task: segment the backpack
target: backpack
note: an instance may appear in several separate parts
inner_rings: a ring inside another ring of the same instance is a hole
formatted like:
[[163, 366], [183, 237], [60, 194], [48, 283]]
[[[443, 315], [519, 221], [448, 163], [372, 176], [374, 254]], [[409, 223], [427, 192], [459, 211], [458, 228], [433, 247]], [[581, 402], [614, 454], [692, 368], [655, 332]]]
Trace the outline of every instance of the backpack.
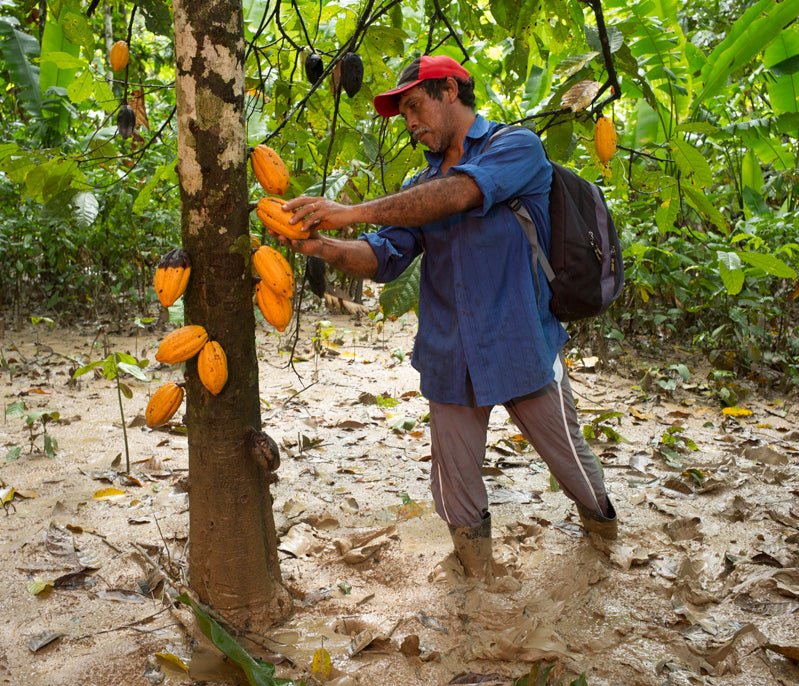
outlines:
[[[540, 264], [551, 286], [552, 294], [550, 309], [561, 322], [569, 322], [601, 314], [619, 297], [624, 283], [622, 252], [617, 232], [601, 189], [565, 167], [550, 161], [552, 168], [552, 184], [550, 192], [551, 239], [549, 260], [540, 248], [534, 221], [518, 197], [508, 202], [532, 246], [533, 256], [533, 275], [537, 275], [536, 262]], [[483, 149], [504, 132], [518, 127], [509, 126], [501, 129], [490, 137]]]

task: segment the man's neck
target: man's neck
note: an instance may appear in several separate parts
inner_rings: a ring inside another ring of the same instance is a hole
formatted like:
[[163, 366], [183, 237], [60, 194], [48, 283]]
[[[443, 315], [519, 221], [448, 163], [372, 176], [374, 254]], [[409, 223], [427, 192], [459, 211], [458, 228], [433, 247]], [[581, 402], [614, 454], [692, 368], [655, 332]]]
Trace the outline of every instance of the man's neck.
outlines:
[[470, 108], [463, 106], [457, 111], [454, 129], [454, 133], [450, 144], [444, 152], [441, 168], [441, 175], [445, 174], [449, 168], [459, 163], [464, 153], [464, 146], [466, 137], [476, 118], [475, 112]]

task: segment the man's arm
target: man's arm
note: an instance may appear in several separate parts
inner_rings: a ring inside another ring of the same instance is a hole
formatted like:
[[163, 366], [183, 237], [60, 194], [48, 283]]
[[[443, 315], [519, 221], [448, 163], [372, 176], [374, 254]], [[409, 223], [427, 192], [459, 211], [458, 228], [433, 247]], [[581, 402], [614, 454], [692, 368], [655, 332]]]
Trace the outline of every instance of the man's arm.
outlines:
[[343, 205], [325, 199], [303, 196], [287, 202], [283, 208], [294, 212], [291, 223], [303, 222], [304, 229], [334, 230], [358, 223], [415, 227], [480, 206], [483, 201], [482, 191], [468, 174], [454, 174], [407, 188], [396, 193], [355, 205]]

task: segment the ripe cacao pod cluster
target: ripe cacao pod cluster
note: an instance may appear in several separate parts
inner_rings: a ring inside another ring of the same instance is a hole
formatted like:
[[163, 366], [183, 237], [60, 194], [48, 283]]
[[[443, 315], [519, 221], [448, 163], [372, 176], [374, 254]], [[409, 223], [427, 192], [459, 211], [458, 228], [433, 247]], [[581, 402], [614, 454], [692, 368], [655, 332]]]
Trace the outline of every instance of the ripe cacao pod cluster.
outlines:
[[201, 382], [208, 391], [214, 395], [218, 395], [224, 387], [228, 378], [228, 368], [226, 355], [221, 345], [216, 341], [209, 340], [203, 346], [198, 355], [197, 364], [198, 374]]
[[256, 207], [256, 214], [266, 228], [271, 231], [291, 239], [303, 239], [308, 238], [309, 232], [303, 229], [301, 223], [291, 224], [289, 221], [292, 215], [281, 208], [286, 202], [279, 198], [268, 196], [259, 200]]
[[615, 128], [612, 121], [604, 116], [600, 115], [597, 120], [594, 129], [594, 144], [597, 156], [603, 165], [608, 163], [615, 153], [617, 144]]
[[255, 291], [255, 301], [265, 320], [282, 333], [291, 320], [293, 311], [292, 302], [294, 287], [294, 276], [290, 265], [283, 255], [276, 250], [268, 246], [262, 246], [253, 252], [252, 262], [258, 278]]
[[281, 253], [271, 247], [263, 245], [253, 252], [252, 261], [257, 274], [273, 292], [283, 297], [292, 298], [294, 290], [294, 276], [290, 265]]
[[154, 285], [157, 297], [164, 307], [170, 307], [182, 296], [186, 289], [191, 271], [191, 261], [185, 250], [177, 248], [170, 251], [163, 256], [156, 269], [154, 280]]
[[200, 325], [185, 325], [173, 331], [163, 338], [155, 355], [157, 361], [167, 364], [178, 364], [198, 356], [197, 364], [200, 380], [209, 392], [216, 396], [224, 388], [228, 378], [228, 369], [226, 355], [221, 345], [216, 341], [210, 340], [206, 329]]
[[184, 388], [182, 384], [178, 384], [174, 382], [168, 382], [160, 387], [153, 393], [148, 402], [145, 412], [145, 422], [148, 427], [152, 428], [156, 428], [165, 424], [170, 420], [182, 403], [184, 396]]
[[282, 296], [270, 289], [264, 281], [261, 280], [256, 283], [255, 292], [255, 300], [258, 307], [265, 320], [280, 332], [284, 331], [291, 320], [293, 312], [291, 297]]
[[260, 144], [254, 148], [250, 156], [254, 174], [266, 193], [277, 195], [281, 195], [286, 192], [289, 182], [289, 174], [285, 164], [278, 154], [270, 147], [264, 144]]
[[209, 338], [206, 329], [200, 325], [185, 325], [168, 334], [161, 342], [155, 356], [157, 361], [167, 364], [177, 364], [189, 360], [199, 353]]
[[124, 70], [127, 66], [129, 62], [129, 48], [127, 42], [123, 40], [117, 40], [112, 46], [109, 52], [109, 60], [111, 67], [114, 72], [118, 72]]

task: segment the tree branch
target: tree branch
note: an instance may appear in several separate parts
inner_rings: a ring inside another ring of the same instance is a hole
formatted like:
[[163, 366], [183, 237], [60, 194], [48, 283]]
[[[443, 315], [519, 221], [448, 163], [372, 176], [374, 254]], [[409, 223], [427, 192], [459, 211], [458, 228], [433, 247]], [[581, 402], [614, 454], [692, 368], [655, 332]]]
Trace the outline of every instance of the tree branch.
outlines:
[[594, 98], [594, 103], [600, 95], [609, 88], [611, 88], [611, 93], [609, 97], [593, 106], [592, 112], [601, 112], [604, 106], [613, 101], [620, 98], [621, 94], [621, 90], [613, 61], [607, 29], [604, 18], [601, 2], [601, 0], [582, 0], [592, 8], [596, 19], [598, 35], [602, 49], [603, 60], [607, 74], [607, 79], [599, 90]]

